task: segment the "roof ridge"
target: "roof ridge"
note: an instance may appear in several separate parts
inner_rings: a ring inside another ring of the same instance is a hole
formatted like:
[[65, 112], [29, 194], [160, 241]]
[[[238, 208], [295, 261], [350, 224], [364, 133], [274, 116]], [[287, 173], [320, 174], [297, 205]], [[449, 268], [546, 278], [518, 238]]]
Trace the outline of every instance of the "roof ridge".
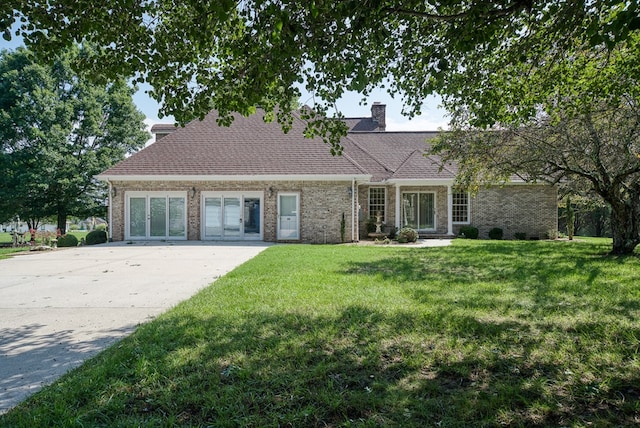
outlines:
[[393, 173], [395, 172], [395, 170], [385, 163], [380, 160], [363, 147], [353, 139], [349, 137], [349, 133], [348, 133], [345, 138], [349, 139], [349, 141], [375, 162], [382, 166], [384, 169]]
[[349, 130], [348, 133], [359, 134], [427, 134], [425, 133], [432, 134], [437, 134], [441, 132], [445, 132], [446, 131], [430, 130], [393, 130], [377, 131], [373, 130], [355, 131]]
[[401, 170], [404, 165], [404, 164], [408, 162], [408, 160], [412, 158], [416, 152], [420, 152], [419, 151], [418, 149], [415, 149], [402, 161], [395, 172], [399, 170]]
[[363, 167], [349, 155], [343, 152], [341, 155], [342, 156], [343, 156], [350, 162], [358, 169], [364, 174], [372, 174]]
[[445, 170], [451, 174], [454, 175], [456, 175], [456, 173], [447, 167], [447, 165], [443, 163], [436, 160], [433, 155], [426, 155], [427, 158], [431, 159], [434, 164], [438, 165], [441, 169]]
[[[346, 159], [354, 166], [363, 173], [366, 174], [370, 174], [370, 173], [349, 155], [346, 155], [343, 151], [341, 155], [342, 156]], [[305, 125], [308, 124], [308, 121], [302, 118], [300, 114], [300, 110], [293, 110], [292, 112], [292, 116], [293, 116], [298, 120], [305, 124]]]

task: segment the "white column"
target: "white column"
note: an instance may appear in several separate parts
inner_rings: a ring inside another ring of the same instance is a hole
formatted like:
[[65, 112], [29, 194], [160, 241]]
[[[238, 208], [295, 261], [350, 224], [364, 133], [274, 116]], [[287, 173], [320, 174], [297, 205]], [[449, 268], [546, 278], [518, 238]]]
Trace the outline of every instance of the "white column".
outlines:
[[395, 215], [396, 221], [395, 219], [396, 228], [399, 230], [401, 226], [401, 200], [400, 187], [397, 183], [395, 187], [396, 189], [396, 196]]
[[448, 230], [447, 234], [449, 235], [453, 235], [453, 219], [452, 215], [453, 207], [453, 198], [452, 185], [448, 185], [447, 188], [448, 212], [447, 216], [448, 222], [447, 221], [448, 226]]
[[356, 217], [358, 214], [357, 209], [358, 193], [356, 187], [356, 181], [353, 177], [351, 188], [351, 197], [352, 195], [351, 202], [351, 242], [357, 242], [355, 231], [356, 233], [356, 229], [355, 227], [357, 218]]

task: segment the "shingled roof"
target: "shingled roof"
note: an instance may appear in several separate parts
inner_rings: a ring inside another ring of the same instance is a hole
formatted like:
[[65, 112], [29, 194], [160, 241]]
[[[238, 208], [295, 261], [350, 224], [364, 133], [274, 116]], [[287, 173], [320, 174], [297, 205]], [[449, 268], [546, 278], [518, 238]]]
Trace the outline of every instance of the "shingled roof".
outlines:
[[263, 120], [265, 111], [259, 110], [256, 114], [246, 117], [235, 115], [232, 125], [228, 127], [218, 125], [216, 112], [211, 112], [201, 121], [195, 120], [171, 133], [102, 173], [98, 178], [111, 179], [130, 177], [149, 178], [172, 177], [176, 179], [183, 177], [227, 177], [296, 176], [300, 177], [311, 176], [345, 176], [366, 177], [370, 176], [349, 155], [332, 156], [327, 145], [320, 139], [307, 139], [303, 137], [305, 122], [296, 114], [291, 131], [285, 134], [277, 122], [267, 123]]
[[[452, 167], [439, 170], [439, 158], [424, 156], [428, 141], [436, 136], [438, 132], [421, 132], [351, 131], [342, 141], [344, 149], [342, 156], [332, 156], [327, 145], [320, 139], [307, 139], [303, 137], [305, 122], [295, 113], [292, 130], [285, 134], [278, 123], [267, 123], [263, 120], [265, 112], [259, 109], [254, 115], [247, 117], [236, 115], [231, 127], [217, 125], [217, 114], [213, 111], [201, 121], [195, 120], [173, 132], [165, 125], [158, 129], [165, 136], [99, 175], [100, 179], [144, 179], [155, 180], [166, 179], [257, 179], [265, 177], [283, 176], [300, 179], [311, 177], [330, 179], [351, 177], [377, 182], [399, 180], [453, 180], [456, 169]], [[347, 120], [364, 121], [364, 118]]]
[[439, 134], [435, 131], [426, 131], [424, 132], [361, 132], [349, 133], [343, 144], [345, 153], [349, 154], [373, 176], [372, 181], [405, 180], [409, 179], [418, 180], [451, 180], [455, 178], [456, 167], [452, 165], [448, 165], [440, 171], [440, 158], [436, 156], [425, 156], [425, 152], [428, 148], [428, 141]]

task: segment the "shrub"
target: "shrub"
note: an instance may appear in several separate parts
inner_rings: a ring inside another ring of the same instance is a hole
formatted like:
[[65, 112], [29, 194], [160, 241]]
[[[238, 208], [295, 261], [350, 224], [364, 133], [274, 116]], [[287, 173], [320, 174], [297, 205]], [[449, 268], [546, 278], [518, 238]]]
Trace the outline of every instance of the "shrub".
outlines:
[[366, 220], [365, 225], [366, 234], [375, 232], [376, 228], [376, 220], [372, 218], [370, 218]]
[[76, 236], [68, 234], [67, 234], [60, 236], [57, 240], [57, 246], [60, 247], [74, 247], [78, 245], [78, 240]]
[[398, 242], [402, 243], [411, 242], [416, 242], [418, 237], [418, 233], [413, 229], [409, 227], [404, 227], [398, 231], [397, 238]]
[[398, 228], [394, 226], [390, 226], [388, 229], [388, 235], [387, 235], [389, 239], [396, 239], [397, 229]]
[[464, 238], [471, 239], [477, 239], [479, 235], [479, 231], [478, 228], [470, 226], [464, 226], [460, 228], [459, 236]]
[[518, 232], [514, 233], [515, 240], [526, 240], [526, 233], [524, 232]]
[[86, 244], [89, 245], [99, 244], [106, 243], [108, 239], [106, 231], [102, 230], [96, 230], [89, 232], [86, 237]]
[[495, 227], [490, 230], [488, 234], [489, 238], [493, 240], [501, 240], [503, 237], [503, 231], [501, 228]]

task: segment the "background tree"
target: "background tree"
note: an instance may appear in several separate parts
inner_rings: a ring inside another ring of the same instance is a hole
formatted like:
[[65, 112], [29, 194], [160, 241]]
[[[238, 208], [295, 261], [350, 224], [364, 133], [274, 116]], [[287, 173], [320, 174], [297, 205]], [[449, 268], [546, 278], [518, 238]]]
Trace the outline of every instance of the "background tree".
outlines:
[[566, 211], [567, 235], [569, 240], [573, 240], [575, 227], [575, 213], [571, 201], [570, 196], [567, 196], [566, 201]]
[[[566, 84], [555, 84], [556, 93], [537, 105], [537, 112], [528, 121], [508, 119], [507, 112], [509, 105], [505, 106], [504, 122], [501, 127], [489, 132], [474, 126], [474, 114], [465, 114], [461, 107], [453, 119], [454, 130], [433, 147], [433, 151], [443, 154], [445, 160], [458, 159], [460, 167], [460, 180], [470, 186], [485, 182], [505, 181], [514, 173], [529, 181], [543, 180], [569, 187], [573, 193], [595, 192], [611, 207], [611, 224], [613, 239], [613, 254], [630, 254], [640, 241], [640, 81], [640, 71], [636, 62], [640, 46], [640, 37], [636, 34], [612, 50], [576, 50], [567, 59], [556, 62], [549, 76], [536, 69], [526, 74], [522, 69], [521, 78], [543, 83], [561, 73]], [[524, 98], [537, 90], [535, 84], [519, 89]]]
[[67, 216], [72, 215], [81, 216], [102, 214], [105, 198], [104, 185], [95, 180], [94, 176], [143, 146], [150, 136], [145, 130], [144, 115], [135, 108], [132, 99], [133, 91], [122, 78], [100, 85], [91, 82], [73, 71], [70, 65], [73, 60], [87, 52], [73, 46], [49, 64], [38, 63], [31, 52], [21, 48], [14, 52], [0, 52], [0, 209], [1, 217], [8, 219], [18, 215], [29, 222], [29, 227], [37, 226], [38, 220], [48, 216], [56, 216], [58, 227], [65, 233]]
[[[384, 86], [393, 95], [401, 96], [406, 107], [404, 113], [410, 116], [418, 113], [425, 97], [435, 92], [443, 96], [447, 108], [454, 108], [462, 96], [475, 124], [495, 124], [506, 114], [527, 117], [541, 99], [555, 91], [550, 80], [523, 98], [518, 84], [502, 81], [500, 86], [493, 86], [495, 71], [501, 76], [521, 63], [552, 68], [555, 58], [563, 58], [577, 45], [614, 47], [640, 28], [637, 2], [614, 0], [487, 0], [464, 2], [453, 0], [347, 0], [343, 1], [255, 0], [213, 0], [99, 1], [51, 0], [45, 3], [33, 0], [11, 0], [0, 7], [0, 28], [8, 39], [13, 21], [18, 21], [17, 31], [35, 50], [50, 55], [75, 42], [90, 41], [101, 48], [82, 58], [81, 67], [110, 75], [135, 75], [153, 85], [152, 96], [162, 104], [162, 113], [173, 115], [180, 123], [203, 116], [215, 107], [222, 115], [221, 121], [229, 123], [231, 112], [251, 113], [257, 104], [272, 112], [278, 106], [291, 106], [300, 98], [302, 86], [315, 96], [308, 135], [323, 135], [339, 151], [339, 136], [346, 131], [339, 121], [322, 120], [324, 115], [346, 91], [357, 91], [366, 98], [372, 89]], [[277, 117], [286, 129], [292, 117], [280, 110]], [[505, 98], [508, 104], [518, 99], [518, 109], [504, 110]]]
[[[69, 43], [89, 41], [100, 48], [82, 57], [78, 65], [99, 75], [133, 75], [152, 84], [151, 95], [163, 105], [161, 113], [172, 114], [180, 122], [203, 116], [214, 108], [220, 111], [222, 124], [231, 122], [231, 112], [252, 113], [257, 105], [265, 107], [287, 129], [292, 117], [286, 110], [301, 96], [300, 86], [315, 95], [313, 110], [308, 110], [307, 136], [322, 135], [336, 153], [341, 153], [340, 138], [347, 130], [340, 121], [325, 119], [326, 113], [346, 91], [356, 91], [366, 98], [372, 89], [385, 86], [390, 94], [402, 97], [408, 117], [418, 113], [424, 99], [433, 92], [442, 96], [444, 106], [453, 114], [452, 127], [484, 129], [491, 126], [550, 130], [555, 123], [574, 124], [578, 118], [606, 119], [590, 107], [625, 107], [623, 98], [637, 100], [638, 82], [632, 79], [625, 83], [606, 66], [613, 57], [624, 78], [640, 75], [640, 51], [636, 42], [640, 25], [640, 6], [633, 0], [481, 0], [464, 3], [456, 0], [347, 0], [343, 1], [251, 0], [189, 0], [178, 3], [171, 0], [142, 1], [116, 0], [110, 2], [61, 0], [43, 3], [33, 0], [14, 0], [0, 7], [0, 23], [10, 38], [9, 27], [19, 21], [17, 32], [41, 54], [50, 56]], [[614, 251], [627, 251], [633, 244], [617, 232], [625, 219], [611, 220], [614, 231]], [[628, 210], [613, 206], [628, 200], [628, 190], [607, 195], [614, 216]], [[601, 196], [614, 186], [568, 172], [558, 174], [587, 180]], [[466, 162], [464, 166], [488, 177], [506, 172], [488, 173], [488, 169]], [[549, 120], [535, 122], [544, 112]], [[542, 179], [543, 174], [529, 174]]]

